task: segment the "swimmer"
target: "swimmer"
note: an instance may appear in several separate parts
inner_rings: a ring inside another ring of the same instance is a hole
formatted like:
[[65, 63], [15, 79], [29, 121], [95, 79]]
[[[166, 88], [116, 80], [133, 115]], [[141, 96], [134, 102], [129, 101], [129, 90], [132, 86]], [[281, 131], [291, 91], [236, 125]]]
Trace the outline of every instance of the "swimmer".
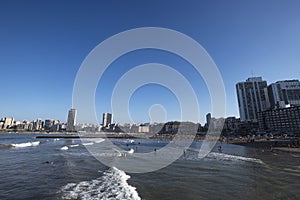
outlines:
[[220, 144], [218, 147], [218, 150], [221, 154], [222, 150], [222, 146]]

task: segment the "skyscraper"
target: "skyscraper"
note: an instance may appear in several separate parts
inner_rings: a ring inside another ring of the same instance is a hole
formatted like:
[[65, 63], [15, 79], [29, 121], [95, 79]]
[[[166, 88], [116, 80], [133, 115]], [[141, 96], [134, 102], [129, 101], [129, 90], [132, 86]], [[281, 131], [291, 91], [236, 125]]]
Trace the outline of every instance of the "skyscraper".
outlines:
[[33, 122], [33, 130], [38, 131], [38, 130], [42, 130], [43, 127], [43, 123], [42, 119], [38, 118], [37, 120]]
[[275, 108], [273, 107], [283, 108], [288, 104], [295, 106], [300, 106], [300, 84], [299, 80], [287, 80], [283, 81], [279, 81], [275, 83], [270, 84], [268, 87], [268, 93], [271, 106], [271, 107]]
[[104, 127], [108, 127], [109, 125], [110, 123], [111, 125], [112, 118], [112, 114], [108, 113], [103, 113], [103, 120], [102, 124]]
[[11, 127], [12, 126], [14, 122], [14, 118], [6, 118], [8, 117], [4, 118], [3, 129], [7, 129]]
[[76, 118], [77, 110], [75, 109], [70, 109], [68, 113], [67, 127], [67, 131], [75, 131]]
[[236, 84], [236, 88], [238, 100], [239, 109], [240, 117], [241, 121], [248, 121], [257, 122], [258, 117], [257, 113], [266, 110], [269, 106], [268, 94], [267, 89], [267, 82], [263, 81], [261, 77], [254, 77], [246, 79], [246, 82], [240, 82]]
[[208, 113], [206, 116], [206, 121], [208, 127], [210, 125], [211, 117], [211, 113]]
[[46, 130], [50, 130], [53, 125], [53, 120], [49, 119], [46, 119], [44, 125], [44, 129]]

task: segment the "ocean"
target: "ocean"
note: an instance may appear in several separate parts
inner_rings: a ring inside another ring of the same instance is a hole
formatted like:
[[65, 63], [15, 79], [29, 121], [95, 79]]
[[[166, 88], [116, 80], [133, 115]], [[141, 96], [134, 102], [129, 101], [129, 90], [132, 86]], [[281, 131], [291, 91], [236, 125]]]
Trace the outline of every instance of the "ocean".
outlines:
[[[100, 162], [86, 149], [85, 145], [101, 145], [102, 140], [90, 138], [83, 141], [79, 139], [57, 139], [53, 138], [36, 139], [36, 134], [0, 134], [0, 200], [13, 199], [131, 199], [135, 200], [142, 199], [150, 200], [155, 199], [300, 199], [300, 155], [295, 153], [273, 152], [267, 150], [228, 144], [219, 144], [203, 159], [198, 158], [198, 152], [201, 146], [202, 141], [195, 141], [180, 158], [170, 165], [157, 171], [146, 173], [127, 173], [115, 167], [108, 167]], [[110, 139], [115, 144], [125, 151], [132, 149], [130, 153], [150, 152], [154, 149], [159, 149], [169, 143], [170, 139], [135, 139], [131, 142], [127, 139]], [[222, 145], [222, 152], [218, 152], [218, 145]], [[129, 156], [121, 159], [129, 159]]]

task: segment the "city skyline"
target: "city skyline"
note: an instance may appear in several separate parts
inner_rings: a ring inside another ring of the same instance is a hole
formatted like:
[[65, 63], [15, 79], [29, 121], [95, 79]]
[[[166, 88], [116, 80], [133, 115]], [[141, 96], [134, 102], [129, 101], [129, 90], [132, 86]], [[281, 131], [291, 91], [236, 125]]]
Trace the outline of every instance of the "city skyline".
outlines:
[[[300, 58], [296, 52], [300, 52], [300, 31], [298, 10], [300, 3], [296, 1], [287, 1], [284, 5], [277, 1], [259, 1], [247, 2], [231, 1], [234, 5], [219, 1], [210, 2], [206, 1], [192, 1], [186, 4], [175, 1], [169, 2], [151, 3], [134, 1], [115, 4], [107, 2], [94, 2], [90, 4], [80, 3], [68, 3], [64, 6], [57, 1], [41, 2], [29, 1], [16, 7], [13, 2], [1, 2], [0, 11], [1, 27], [5, 27], [0, 34], [0, 61], [2, 93], [0, 100], [1, 105], [0, 116], [11, 116], [21, 120], [26, 119], [31, 121], [37, 118], [67, 120], [67, 110], [72, 107], [72, 98], [73, 84], [80, 65], [89, 52], [97, 45], [108, 37], [128, 29], [149, 26], [164, 27], [176, 30], [188, 35], [201, 44], [212, 57], [219, 69], [224, 81], [227, 97], [227, 116], [234, 116], [239, 117], [238, 106], [235, 89], [235, 84], [252, 76], [262, 76], [268, 83], [274, 83], [279, 80], [299, 79], [300, 69]], [[165, 63], [179, 71], [190, 81], [197, 94], [199, 101], [201, 113], [200, 123], [205, 122], [205, 115], [210, 112], [210, 98], [204, 82], [200, 75], [194, 75], [190, 65], [183, 60], [169, 53], [151, 50], [133, 52], [125, 55], [113, 63], [99, 84], [96, 93], [96, 112], [100, 123], [102, 113], [111, 112], [110, 105], [110, 95], [116, 81], [127, 71], [137, 65], [152, 62]], [[164, 105], [168, 114], [166, 121], [174, 121], [179, 119], [178, 103], [170, 91], [156, 85], [150, 85], [137, 90], [130, 104], [134, 120], [138, 123], [150, 121], [147, 112], [150, 106], [154, 104], [160, 104]]]
[[[249, 77], [244, 81], [236, 83], [236, 93], [238, 101], [239, 112], [239, 116], [225, 116], [220, 118], [227, 118], [229, 119], [233, 117], [238, 119], [243, 122], [251, 121], [252, 122], [258, 122], [258, 114], [265, 111], [270, 111], [280, 109], [300, 106], [300, 81], [295, 79], [291, 80], [278, 80], [274, 83], [269, 83], [261, 77]], [[133, 123], [126, 122], [122, 123], [113, 120], [113, 116], [112, 113], [105, 112], [100, 114], [102, 117], [102, 123], [98, 123], [93, 125], [103, 125], [103, 127], [107, 127], [112, 124], [131, 124]], [[75, 108], [71, 108], [68, 112], [68, 116], [66, 121], [67, 129], [72, 130], [76, 124], [93, 124], [88, 122], [86, 123], [77, 123], [76, 120], [77, 111]], [[210, 119], [212, 118], [216, 119], [216, 117], [212, 116], [209, 111], [205, 116], [206, 121], [204, 123], [196, 122], [194, 123], [200, 123], [201, 125], [210, 124]], [[173, 121], [153, 121], [152, 123], [148, 121], [132, 124], [146, 124], [164, 123], [171, 122]], [[11, 121], [8, 122], [11, 124], [15, 121], [13, 116], [2, 116], [2, 119], [7, 118]], [[47, 123], [46, 121], [56, 121], [60, 122], [60, 120], [56, 120], [48, 118], [45, 119], [45, 124]], [[174, 122], [185, 122], [178, 120], [174, 120]], [[36, 121], [41, 121], [41, 118], [38, 117]], [[20, 121], [24, 121], [29, 122], [26, 118]], [[18, 119], [16, 121], [20, 122]], [[33, 122], [35, 120], [30, 120]]]

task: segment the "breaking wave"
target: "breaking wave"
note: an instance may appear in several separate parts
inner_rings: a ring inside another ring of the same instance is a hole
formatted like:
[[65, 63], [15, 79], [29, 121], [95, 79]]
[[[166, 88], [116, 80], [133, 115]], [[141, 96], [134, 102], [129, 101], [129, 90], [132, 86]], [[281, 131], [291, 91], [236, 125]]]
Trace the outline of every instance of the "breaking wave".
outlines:
[[12, 147], [19, 148], [28, 147], [33, 146], [37, 146], [41, 143], [38, 141], [34, 142], [30, 142], [24, 143], [15, 144], [11, 144]]
[[231, 161], [240, 161], [253, 162], [263, 164], [263, 162], [259, 159], [246, 157], [234, 155], [226, 154], [222, 153], [210, 152], [207, 156], [207, 158], [211, 158], [220, 160]]
[[78, 145], [80, 144], [73, 144], [75, 145], [70, 145], [71, 148], [76, 147], [80, 146]]
[[130, 200], [139, 200], [141, 199], [138, 194], [135, 187], [128, 185], [127, 180], [131, 177], [123, 171], [113, 167], [103, 173], [103, 176], [91, 181], [84, 181], [77, 183], [70, 183], [66, 185], [61, 188], [62, 199], [84, 199], [89, 200], [104, 199], [125, 200], [123, 199]]
[[82, 145], [87, 146], [93, 145], [95, 143], [91, 142], [88, 142], [90, 143], [82, 143]]
[[59, 148], [62, 150], [68, 150], [69, 149], [68, 146], [64, 146], [64, 147]]
[[[262, 160], [255, 158], [246, 157], [235, 155], [227, 154], [223, 153], [211, 152], [203, 159], [212, 159], [223, 161], [236, 161], [249, 162], [253, 162], [261, 164], [264, 164]], [[188, 160], [198, 160], [203, 158], [201, 158], [198, 157], [198, 153], [197, 149], [191, 148], [187, 149], [193, 153], [191, 154], [190, 154], [185, 158]]]

